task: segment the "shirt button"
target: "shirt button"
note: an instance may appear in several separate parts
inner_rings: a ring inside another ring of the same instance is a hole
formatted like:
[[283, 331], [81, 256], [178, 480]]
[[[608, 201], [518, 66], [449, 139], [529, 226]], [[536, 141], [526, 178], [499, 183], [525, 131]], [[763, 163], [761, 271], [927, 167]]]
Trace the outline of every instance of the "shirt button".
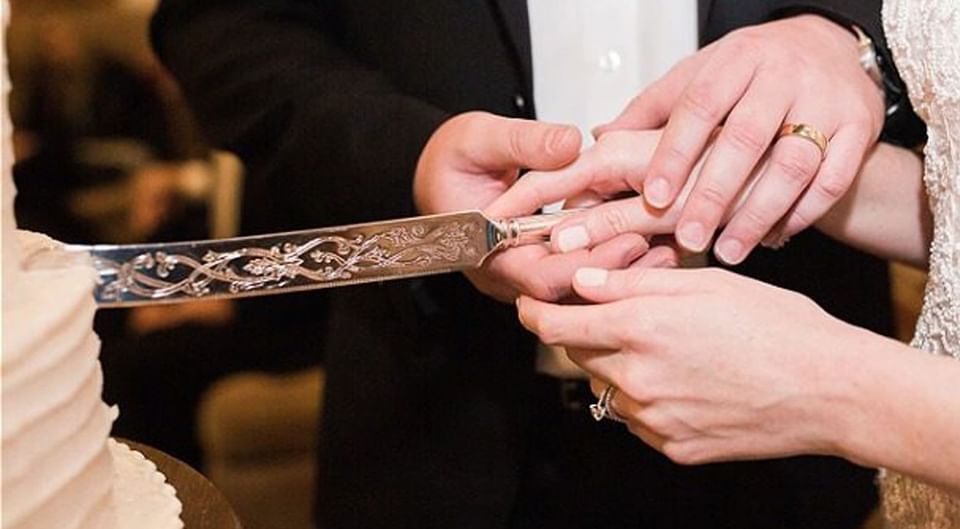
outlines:
[[523, 95], [519, 93], [514, 95], [514, 104], [517, 109], [521, 111], [525, 109], [526, 103], [525, 99]]
[[621, 66], [622, 62], [622, 58], [618, 51], [611, 49], [598, 58], [598, 64], [601, 70], [609, 72], [616, 72]]

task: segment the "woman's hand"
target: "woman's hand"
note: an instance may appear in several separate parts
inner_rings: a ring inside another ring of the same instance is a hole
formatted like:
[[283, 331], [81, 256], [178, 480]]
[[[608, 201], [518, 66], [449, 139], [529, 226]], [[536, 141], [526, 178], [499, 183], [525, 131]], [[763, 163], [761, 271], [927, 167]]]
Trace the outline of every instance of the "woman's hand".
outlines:
[[546, 343], [565, 346], [571, 358], [594, 377], [594, 391], [599, 394], [608, 383], [618, 388], [613, 404], [616, 413], [625, 418], [632, 432], [677, 462], [689, 464], [723, 460], [782, 456], [804, 453], [837, 453], [848, 418], [860, 416], [845, 376], [857, 368], [854, 353], [876, 336], [836, 320], [803, 296], [717, 269], [685, 270], [645, 269], [610, 271], [589, 268], [578, 270], [573, 287], [579, 295], [597, 305], [561, 306], [522, 297], [518, 302], [520, 320]]

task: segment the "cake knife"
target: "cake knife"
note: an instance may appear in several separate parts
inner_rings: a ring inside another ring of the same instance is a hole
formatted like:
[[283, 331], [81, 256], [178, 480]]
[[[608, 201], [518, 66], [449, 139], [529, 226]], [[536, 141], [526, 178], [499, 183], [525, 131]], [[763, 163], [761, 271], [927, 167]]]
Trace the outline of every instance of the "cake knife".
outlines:
[[59, 244], [32, 254], [25, 263], [28, 269], [46, 268], [84, 261], [92, 262], [98, 276], [94, 294], [99, 307], [119, 307], [209, 299], [237, 298], [342, 286], [466, 270], [481, 266], [487, 257], [499, 250], [518, 245], [542, 243], [548, 240], [551, 228], [573, 210], [515, 218], [492, 220], [475, 210], [369, 223], [245, 237], [169, 243], [114, 245], [81, 245]]

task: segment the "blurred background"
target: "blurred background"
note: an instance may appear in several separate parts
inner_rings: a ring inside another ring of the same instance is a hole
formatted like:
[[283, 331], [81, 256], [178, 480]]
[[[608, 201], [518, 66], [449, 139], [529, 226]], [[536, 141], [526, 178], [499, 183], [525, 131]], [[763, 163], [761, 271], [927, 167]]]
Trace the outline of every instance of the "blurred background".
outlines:
[[[152, 54], [147, 37], [149, 18], [155, 6], [154, 0], [13, 0], [7, 45], [12, 88], [9, 107], [14, 121], [15, 180], [18, 188], [16, 207], [19, 226], [69, 242], [123, 242], [179, 240], [237, 235], [244, 169], [233, 155], [209, 150], [174, 82]], [[236, 303], [219, 301], [98, 312], [95, 327], [101, 338], [106, 402], [119, 404], [121, 414], [112, 435], [150, 444], [184, 461], [206, 474], [225, 494], [248, 529], [309, 528], [317, 428], [323, 382], [321, 346], [310, 328], [299, 326], [296, 318], [282, 316], [296, 310], [289, 300], [272, 299]]]
[[[67, 242], [138, 242], [234, 236], [239, 232], [243, 167], [233, 155], [208, 149], [174, 82], [152, 54], [147, 40], [148, 22], [156, 3], [152, 0], [14, 0], [7, 45], [13, 89], [10, 104], [15, 126], [17, 213], [21, 227], [44, 232]], [[122, 409], [113, 435], [152, 445], [200, 469], [224, 492], [248, 529], [310, 529], [314, 461], [324, 378], [322, 343], [297, 320], [297, 296], [232, 302], [207, 302], [100, 312], [95, 326], [103, 341], [102, 362], [106, 376], [105, 399]], [[922, 296], [923, 273], [894, 265], [892, 287], [901, 339], [908, 340]]]

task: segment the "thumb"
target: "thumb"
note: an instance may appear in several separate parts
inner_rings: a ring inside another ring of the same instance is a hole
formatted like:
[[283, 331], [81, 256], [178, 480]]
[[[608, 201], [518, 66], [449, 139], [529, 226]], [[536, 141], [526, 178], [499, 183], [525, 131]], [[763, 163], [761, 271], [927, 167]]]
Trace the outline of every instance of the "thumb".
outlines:
[[572, 162], [579, 154], [581, 143], [580, 131], [574, 126], [503, 117], [485, 113], [470, 113], [476, 116], [473, 123], [467, 126], [461, 143], [464, 147], [465, 155], [470, 158], [476, 169], [481, 172], [510, 170], [522, 168], [544, 170], [556, 169]]

